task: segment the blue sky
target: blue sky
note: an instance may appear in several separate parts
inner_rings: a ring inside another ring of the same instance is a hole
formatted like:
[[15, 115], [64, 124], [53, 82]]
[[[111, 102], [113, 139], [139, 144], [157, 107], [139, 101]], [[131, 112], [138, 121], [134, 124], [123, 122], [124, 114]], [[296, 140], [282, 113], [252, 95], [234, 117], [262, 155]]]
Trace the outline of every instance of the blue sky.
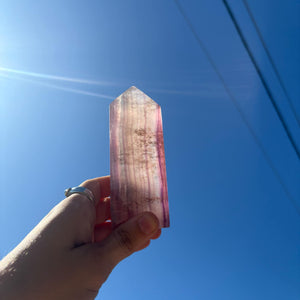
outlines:
[[[150, 247], [122, 262], [114, 271], [100, 292], [98, 299], [217, 299], [299, 299], [300, 262], [299, 215], [295, 207], [300, 207], [300, 162], [222, 2], [217, 0], [203, 1], [189, 0], [179, 1], [214, 61], [241, 111], [238, 111], [173, 1], [168, 0], [140, 1], [136, 0], [120, 1], [11, 1], [2, 2], [0, 13], [0, 168], [1, 172], [0, 191], [0, 258], [13, 249], [49, 210], [62, 199], [64, 188], [77, 185], [85, 179], [109, 174], [109, 103], [131, 85], [137, 86], [161, 105], [163, 117], [171, 225]], [[299, 1], [261, 1], [247, 0], [292, 101], [296, 114], [300, 115], [299, 86], [300, 72]], [[300, 149], [300, 129], [253, 26], [242, 1], [228, 1], [272, 92], [296, 144]], [[12, 70], [47, 75], [46, 77], [14, 72]]]

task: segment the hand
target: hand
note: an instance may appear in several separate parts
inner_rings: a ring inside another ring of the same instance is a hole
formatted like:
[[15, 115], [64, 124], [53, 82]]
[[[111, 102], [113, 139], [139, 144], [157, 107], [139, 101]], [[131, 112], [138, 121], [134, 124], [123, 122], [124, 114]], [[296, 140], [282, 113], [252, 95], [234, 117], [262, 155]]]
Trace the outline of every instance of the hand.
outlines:
[[110, 176], [85, 181], [81, 185], [91, 190], [97, 202], [95, 207], [86, 196], [79, 194], [74, 194], [66, 198], [53, 208], [45, 218], [29, 233], [21, 243], [0, 262], [0, 299], [56, 299], [94, 299], [98, 293], [100, 287], [105, 281], [112, 270], [119, 262], [133, 253], [148, 246], [151, 239], [159, 238], [161, 231], [158, 227], [158, 220], [152, 213], [147, 212], [131, 219], [114, 229], [112, 229], [111, 223], [105, 221], [110, 220], [110, 204], [108, 196], [110, 195]]

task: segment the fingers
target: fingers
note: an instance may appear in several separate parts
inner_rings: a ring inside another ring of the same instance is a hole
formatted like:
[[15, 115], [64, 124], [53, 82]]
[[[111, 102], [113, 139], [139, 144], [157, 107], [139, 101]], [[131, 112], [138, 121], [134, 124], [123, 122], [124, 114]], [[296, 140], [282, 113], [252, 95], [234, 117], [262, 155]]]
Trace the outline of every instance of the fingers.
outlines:
[[81, 186], [85, 187], [92, 191], [93, 194], [95, 198], [96, 204], [95, 202], [96, 210], [96, 218], [95, 225], [100, 224], [111, 218], [110, 213], [110, 199], [108, 198], [110, 195], [110, 176], [103, 176], [105, 177], [100, 177], [92, 179], [87, 180], [80, 185]]
[[[97, 224], [96, 225], [94, 231], [94, 242], [101, 242], [111, 234], [113, 230], [112, 223], [110, 222], [103, 222], [105, 223]], [[161, 233], [161, 229], [160, 228], [149, 238], [152, 239], [156, 239], [160, 237]], [[150, 241], [151, 240], [147, 241], [147, 245], [142, 247], [141, 249], [137, 249], [139, 250], [143, 249], [150, 244]]]
[[94, 242], [101, 242], [106, 238], [112, 233], [112, 226], [111, 222], [105, 222], [100, 225], [96, 226], [94, 232]]
[[[100, 244], [95, 244], [95, 253], [99, 258], [99, 264], [109, 264], [111, 271], [114, 266], [119, 263], [119, 262], [133, 253], [144, 248], [148, 246], [152, 237], [152, 236], [156, 236], [159, 229], [159, 222], [156, 216], [150, 212], [146, 212], [129, 220], [118, 227]], [[101, 269], [101, 266], [98, 267]]]
[[96, 219], [95, 223], [96, 225], [101, 224], [106, 221], [111, 219], [110, 206], [110, 198], [104, 198], [103, 200], [99, 201], [98, 205], [96, 207]]
[[105, 177], [100, 177], [92, 179], [90, 179], [84, 182], [79, 186], [81, 186], [85, 187], [92, 191], [93, 194], [95, 198], [96, 204], [95, 202], [96, 206], [102, 198], [103, 199], [110, 196], [110, 176], [103, 176]]

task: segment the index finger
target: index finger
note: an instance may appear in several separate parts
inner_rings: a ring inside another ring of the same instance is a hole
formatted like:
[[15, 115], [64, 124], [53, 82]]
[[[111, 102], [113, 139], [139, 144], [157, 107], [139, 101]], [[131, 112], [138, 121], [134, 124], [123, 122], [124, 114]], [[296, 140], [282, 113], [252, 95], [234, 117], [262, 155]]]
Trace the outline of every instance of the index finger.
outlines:
[[100, 177], [87, 180], [83, 182], [83, 183], [79, 185], [82, 186], [91, 190], [94, 196], [95, 200], [96, 207], [100, 200], [102, 200], [105, 198], [110, 196], [110, 176], [108, 175], [109, 176]]

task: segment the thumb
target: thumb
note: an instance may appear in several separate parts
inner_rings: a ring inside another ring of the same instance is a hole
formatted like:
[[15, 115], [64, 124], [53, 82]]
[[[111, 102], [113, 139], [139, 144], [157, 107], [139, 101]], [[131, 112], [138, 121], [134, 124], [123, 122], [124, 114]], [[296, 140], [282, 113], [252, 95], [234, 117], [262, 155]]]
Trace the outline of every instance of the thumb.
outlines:
[[115, 229], [112, 233], [107, 239], [103, 241], [103, 256], [114, 265], [118, 263], [122, 260], [138, 250], [149, 241], [152, 235], [157, 231], [159, 226], [159, 222], [156, 216], [152, 213], [146, 212], [135, 217], [124, 223]]
[[107, 277], [113, 268], [122, 260], [135, 252], [144, 248], [149, 242], [154, 233], [159, 229], [159, 222], [157, 218], [153, 213], [145, 212], [129, 220], [118, 227], [102, 242], [93, 245], [95, 250], [93, 254], [97, 256], [95, 260], [97, 263], [98, 272], [104, 271], [107, 274], [101, 274]]

